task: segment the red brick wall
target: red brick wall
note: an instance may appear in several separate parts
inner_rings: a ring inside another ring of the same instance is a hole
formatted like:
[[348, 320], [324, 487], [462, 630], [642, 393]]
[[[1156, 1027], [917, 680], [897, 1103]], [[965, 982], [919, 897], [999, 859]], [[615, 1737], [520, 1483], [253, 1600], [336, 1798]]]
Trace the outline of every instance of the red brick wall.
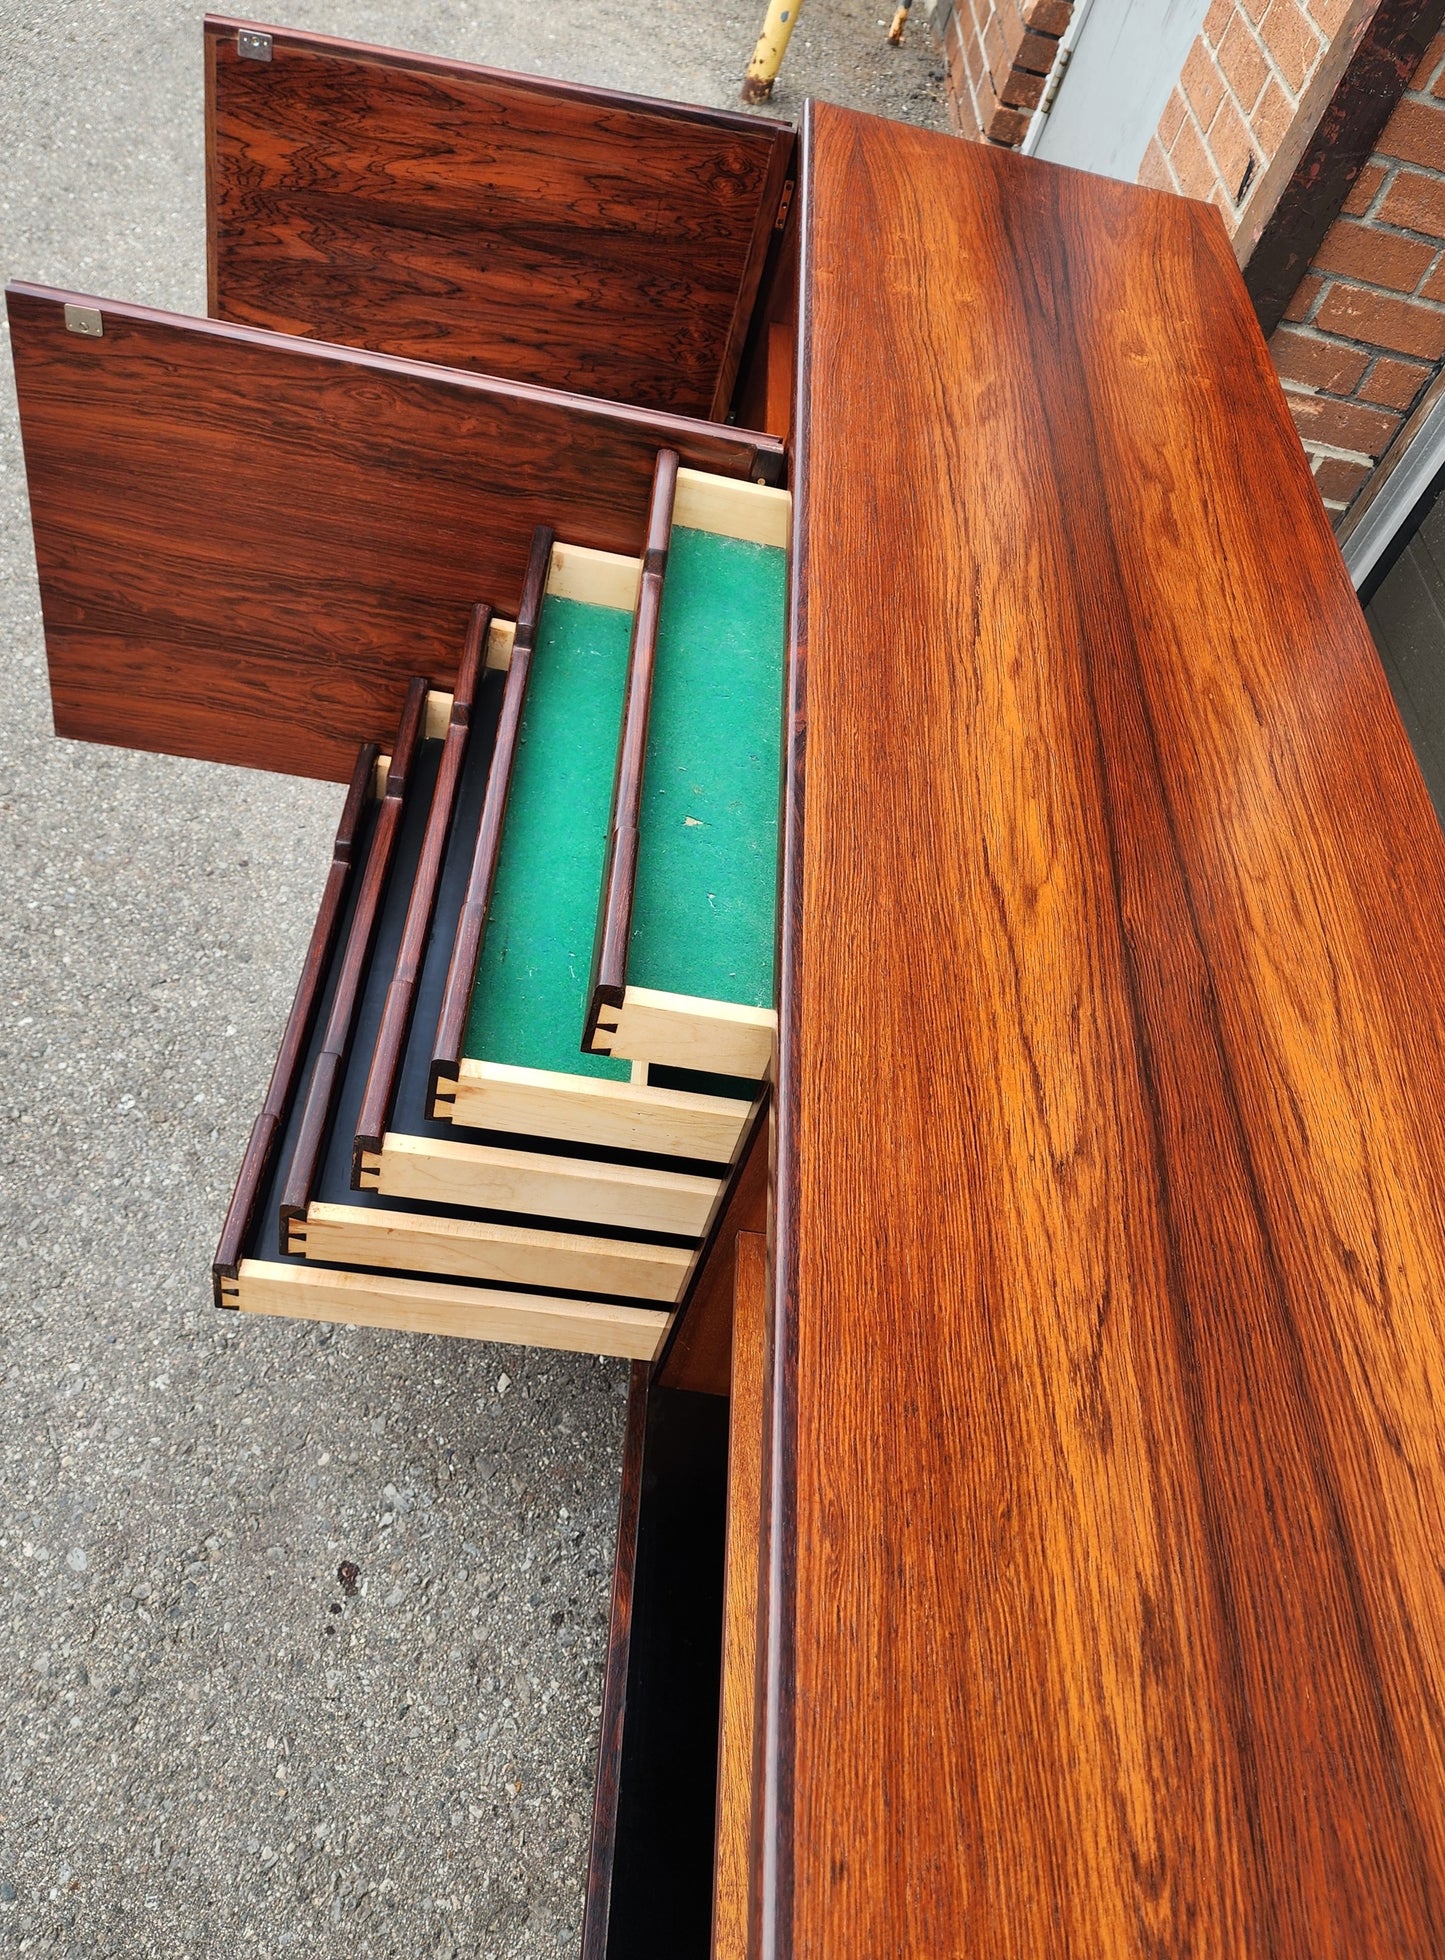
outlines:
[[1190, 52], [1140, 170], [1140, 182], [1216, 204], [1233, 232], [1267, 182], [1267, 166], [1280, 150], [1335, 37], [1351, 10], [1351, 0], [1213, 0], [1201, 33]]
[[1071, 17], [1073, 0], [953, 0], [953, 9], [942, 31], [948, 67], [948, 102], [955, 129], [961, 136], [1013, 146], [1019, 143], [1040, 100], [1058, 51], [1058, 41]]
[[1271, 342], [1271, 351], [1324, 501], [1336, 516], [1343, 514], [1363, 486], [1445, 358], [1445, 36], [1430, 47], [1335, 224], [1327, 234]]

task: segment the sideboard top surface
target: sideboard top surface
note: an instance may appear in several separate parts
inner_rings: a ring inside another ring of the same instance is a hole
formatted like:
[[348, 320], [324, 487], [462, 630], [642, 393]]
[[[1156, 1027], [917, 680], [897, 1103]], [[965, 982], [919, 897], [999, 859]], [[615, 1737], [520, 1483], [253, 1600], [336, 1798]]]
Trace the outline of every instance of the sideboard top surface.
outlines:
[[762, 1914], [777, 1954], [1365, 1956], [1438, 1953], [1445, 1944], [1445, 1332], [1445, 847], [1213, 210], [817, 104], [805, 130], [795, 647], [784, 881], [783, 1031]]

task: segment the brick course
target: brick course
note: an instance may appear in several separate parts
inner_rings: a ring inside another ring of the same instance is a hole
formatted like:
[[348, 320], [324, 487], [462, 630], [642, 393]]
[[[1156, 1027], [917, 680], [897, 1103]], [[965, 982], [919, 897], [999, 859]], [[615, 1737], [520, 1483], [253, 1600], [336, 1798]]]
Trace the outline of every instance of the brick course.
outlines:
[[[1365, 378], [1353, 388], [1359, 399], [1384, 405], [1403, 412], [1411, 409], [1434, 371], [1429, 365], [1382, 356], [1373, 361]], [[1351, 392], [1350, 386], [1343, 386], [1334, 391], [1346, 394]], [[1347, 352], [1343, 343], [1329, 343]]]
[[1057, 57], [1059, 39], [1067, 27], [1072, 13], [1072, 0], [956, 0], [942, 33], [949, 78], [949, 110], [957, 134], [1014, 148], [1022, 141]]
[[1341, 208], [1344, 215], [1363, 215], [1370, 207], [1386, 175], [1386, 167], [1383, 163], [1371, 162], [1363, 167]]
[[1218, 55], [1219, 68], [1241, 109], [1246, 114], [1252, 112], [1271, 74], [1269, 63], [1249, 26], [1236, 14], [1231, 20], [1219, 44]]
[[1348, 505], [1371, 474], [1371, 464], [1325, 456], [1320, 456], [1316, 462], [1314, 472], [1316, 486], [1327, 505]]
[[1270, 351], [1281, 380], [1344, 397], [1351, 395], [1362, 381], [1371, 365], [1370, 358], [1365, 351], [1301, 328], [1282, 326], [1271, 339]]
[[1202, 29], [1183, 66], [1180, 82], [1156, 131], [1158, 153], [1152, 145], [1139, 181], [1215, 203], [1233, 232], [1248, 214], [1251, 195], [1262, 185], [1266, 166], [1282, 147], [1331, 42], [1350, 9], [1350, 0], [1213, 0]]
[[1401, 294], [1413, 294], [1435, 263], [1438, 247], [1429, 240], [1411, 238], [1373, 224], [1342, 219], [1332, 226], [1313, 261], [1316, 268], [1354, 277]]
[[1260, 23], [1260, 32], [1264, 46], [1284, 85], [1295, 96], [1299, 95], [1326, 45], [1326, 40], [1309, 20], [1297, 0], [1272, 0]]
[[[1445, 40], [1443, 35], [1429, 49], [1290, 302], [1270, 349], [1324, 501], [1338, 515], [1359, 494], [1445, 360]], [[1279, 149], [1332, 35], [1346, 19], [1348, 0], [1214, 0], [1140, 170], [1140, 182], [1215, 203], [1234, 231], [1247, 220], [1250, 192]], [[1257, 92], [1253, 54], [1268, 64], [1268, 79]], [[1240, 165], [1252, 153], [1259, 166], [1245, 186]]]
[[1445, 36], [1428, 50], [1366, 164], [1271, 341], [1271, 351], [1322, 496], [1335, 514], [1343, 515], [1386, 453], [1445, 359]]
[[1303, 440], [1334, 449], [1341, 449], [1373, 457], [1380, 453], [1399, 426], [1399, 417], [1388, 410], [1313, 392], [1293, 395], [1290, 405], [1295, 422]]
[[1309, 318], [1324, 288], [1324, 280], [1316, 274], [1307, 274], [1301, 281], [1285, 310], [1283, 319], [1287, 322], [1302, 322]]
[[[1383, 160], [1366, 168], [1379, 171], [1378, 183], [1389, 177], [1388, 185], [1373, 214], [1383, 224], [1437, 236], [1445, 236], [1445, 180], [1438, 176], [1427, 176], [1413, 170], [1399, 169], [1391, 172], [1389, 164]], [[1369, 210], [1368, 200], [1360, 209]]]

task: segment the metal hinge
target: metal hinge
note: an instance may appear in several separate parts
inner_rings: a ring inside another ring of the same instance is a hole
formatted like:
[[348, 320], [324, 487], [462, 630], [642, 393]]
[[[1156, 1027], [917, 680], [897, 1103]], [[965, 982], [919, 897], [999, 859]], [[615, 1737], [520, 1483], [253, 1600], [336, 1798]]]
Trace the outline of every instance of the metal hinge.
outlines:
[[240, 57], [263, 62], [270, 62], [272, 58], [272, 37], [271, 33], [252, 30], [240, 30], [238, 34], [237, 51]]
[[88, 337], [103, 337], [102, 315], [100, 309], [65, 303], [64, 308], [64, 324], [69, 331]]
[[784, 227], [789, 211], [795, 186], [793, 180], [788, 180], [783, 187], [774, 227], [775, 231], [781, 231]]
[[1043, 100], [1039, 104], [1038, 113], [1046, 117], [1051, 111], [1072, 58], [1072, 48], [1063, 48], [1049, 78]]

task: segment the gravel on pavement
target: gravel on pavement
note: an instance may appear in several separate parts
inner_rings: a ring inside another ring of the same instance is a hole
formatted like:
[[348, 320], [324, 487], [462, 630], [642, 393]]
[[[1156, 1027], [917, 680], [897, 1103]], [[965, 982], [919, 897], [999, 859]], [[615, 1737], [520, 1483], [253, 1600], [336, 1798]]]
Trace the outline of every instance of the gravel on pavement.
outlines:
[[[574, 1955], [579, 1934], [625, 1398], [625, 1363], [391, 1334], [220, 1316], [210, 1305], [208, 1261], [310, 932], [342, 789], [56, 740], [50, 732], [43, 645], [7, 342], [0, 407], [0, 1440], [0, 1952], [107, 1957]], [[14, 276], [183, 311], [204, 312], [200, 10], [165, 0], [0, 0], [0, 270]], [[380, 5], [293, 0], [281, 17], [294, 26], [707, 103], [732, 104], [764, 8], [580, 0], [537, 10], [469, 0]], [[876, 4], [815, 0], [798, 28], [773, 109], [794, 116], [806, 92], [942, 128], [941, 68], [917, 8], [904, 49], [888, 48]]]

